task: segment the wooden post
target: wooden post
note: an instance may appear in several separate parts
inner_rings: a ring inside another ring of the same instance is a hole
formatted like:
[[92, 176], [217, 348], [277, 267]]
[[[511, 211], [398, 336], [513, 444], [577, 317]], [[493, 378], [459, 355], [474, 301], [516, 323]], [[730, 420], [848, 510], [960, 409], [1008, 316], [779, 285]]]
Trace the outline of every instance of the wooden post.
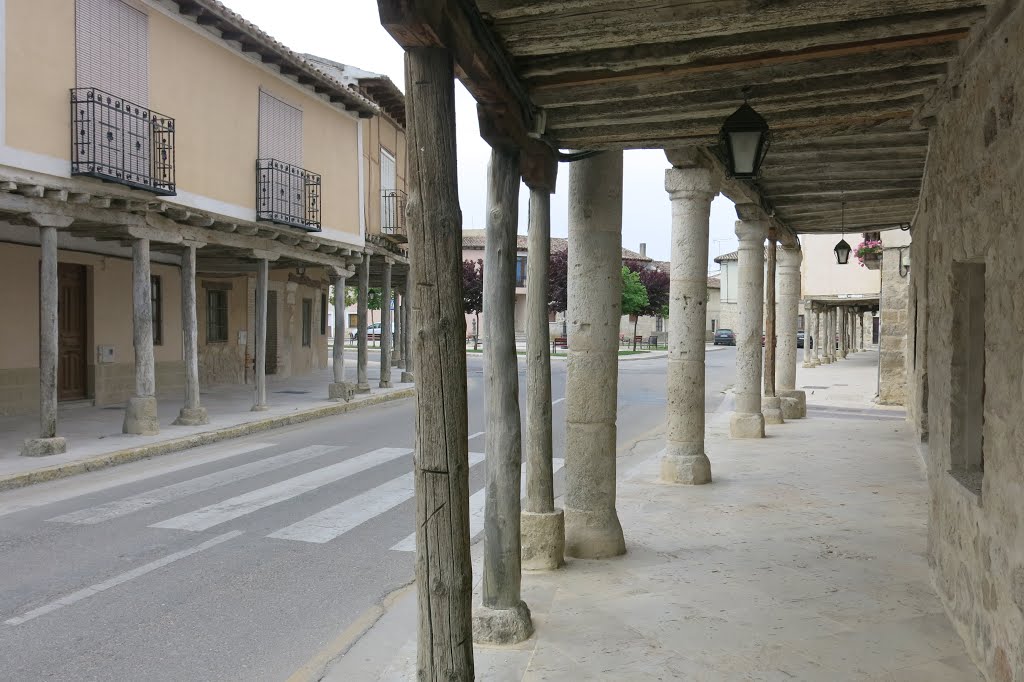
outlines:
[[392, 264], [390, 259], [384, 258], [381, 293], [380, 359], [380, 369], [379, 388], [392, 388], [391, 373], [393, 330], [392, 291], [391, 280]]
[[195, 281], [196, 277], [196, 252], [197, 244], [193, 242], [185, 245], [182, 252], [181, 269], [181, 292], [183, 339], [185, 362], [185, 402], [174, 425], [203, 425], [209, 423], [207, 412], [200, 404], [200, 392], [198, 368], [198, 346], [197, 307]]
[[153, 344], [150, 253], [150, 240], [146, 238], [137, 238], [132, 241], [133, 265], [133, 287], [132, 291], [133, 311], [133, 340], [135, 371], [135, 393], [128, 401], [122, 429], [123, 433], [141, 435], [155, 435], [159, 433], [159, 422], [155, 392], [155, 365]]
[[472, 575], [469, 538], [468, 425], [465, 345], [465, 317], [462, 305], [462, 219], [458, 200], [454, 97], [454, 63], [449, 51], [437, 48], [411, 48], [405, 53], [410, 191], [408, 201], [410, 252], [413, 262], [413, 314], [416, 331], [412, 350], [418, 375], [414, 469], [416, 502], [416, 576], [418, 611], [417, 679], [421, 681], [468, 681], [474, 679], [472, 636]]
[[267, 259], [263, 258], [258, 261], [257, 280], [257, 288], [255, 296], [255, 403], [251, 411], [267, 411], [266, 374], [267, 329], [269, 272], [269, 263]]
[[501, 644], [513, 644], [527, 639], [533, 630], [529, 609], [521, 599], [520, 498], [521, 474], [521, 428], [518, 395], [518, 374], [514, 327], [516, 238], [519, 178], [518, 153], [492, 149], [488, 172], [484, 278], [485, 339], [484, 354], [484, 379], [487, 417], [485, 442], [486, 468], [485, 536], [481, 608], [474, 613], [474, 637], [476, 641]]
[[370, 254], [366, 253], [358, 267], [357, 308], [357, 380], [356, 393], [370, 393], [368, 378], [368, 340], [367, 336], [368, 320], [368, 304], [369, 286]]

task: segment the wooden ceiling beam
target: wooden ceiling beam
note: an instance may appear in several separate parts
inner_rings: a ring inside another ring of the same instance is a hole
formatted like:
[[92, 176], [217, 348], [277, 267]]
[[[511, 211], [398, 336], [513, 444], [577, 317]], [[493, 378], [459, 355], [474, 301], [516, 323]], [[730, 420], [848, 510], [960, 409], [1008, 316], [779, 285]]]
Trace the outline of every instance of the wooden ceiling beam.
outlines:
[[801, 207], [815, 201], [845, 201], [848, 207], [865, 202], [873, 203], [895, 199], [917, 199], [920, 193], [920, 187], [913, 188], [878, 188], [855, 190], [838, 190], [811, 192], [794, 194], [790, 193], [766, 192], [771, 198], [771, 204], [780, 210], [789, 207]]

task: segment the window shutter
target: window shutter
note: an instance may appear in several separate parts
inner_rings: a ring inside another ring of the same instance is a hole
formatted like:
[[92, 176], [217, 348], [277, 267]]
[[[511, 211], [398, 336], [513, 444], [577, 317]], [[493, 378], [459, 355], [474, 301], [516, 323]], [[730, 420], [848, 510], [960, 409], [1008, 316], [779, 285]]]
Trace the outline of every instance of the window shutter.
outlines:
[[120, 0], [76, 0], [76, 83], [79, 88], [94, 87], [143, 107], [148, 107], [148, 16]]
[[301, 167], [302, 163], [302, 111], [295, 107], [261, 90], [259, 104], [259, 157], [274, 159]]

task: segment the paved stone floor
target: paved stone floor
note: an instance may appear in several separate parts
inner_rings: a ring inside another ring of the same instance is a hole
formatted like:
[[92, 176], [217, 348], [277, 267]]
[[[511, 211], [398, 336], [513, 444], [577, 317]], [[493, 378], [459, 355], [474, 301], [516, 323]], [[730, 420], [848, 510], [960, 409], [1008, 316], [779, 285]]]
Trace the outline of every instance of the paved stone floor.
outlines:
[[[515, 648], [475, 648], [478, 680], [617, 680], [963, 682], [983, 679], [967, 656], [931, 585], [925, 556], [927, 487], [902, 411], [873, 406], [878, 353], [869, 350], [830, 366], [798, 370], [798, 385], [808, 387], [809, 418], [768, 427], [768, 437], [759, 441], [729, 441], [727, 410], [710, 418], [706, 441], [715, 483], [697, 487], [669, 486], [657, 481], [659, 457], [657, 441], [647, 442], [646, 453], [620, 458], [618, 508], [629, 548], [625, 557], [606, 561], [570, 561], [562, 571], [524, 575], [524, 598], [534, 614], [537, 635]], [[415, 597], [410, 591], [328, 671], [327, 679], [410, 680], [415, 656]]]
[[[201, 393], [201, 404], [208, 409], [209, 425], [191, 427], [171, 425], [185, 401], [182, 393], [157, 395], [161, 433], [155, 436], [126, 435], [121, 432], [124, 415], [124, 406], [96, 407], [87, 402], [60, 406], [58, 418], [58, 434], [67, 438], [68, 453], [38, 458], [19, 456], [25, 439], [38, 435], [38, 420], [35, 415], [0, 417], [0, 476], [19, 473], [43, 467], [68, 463], [127, 448], [136, 447], [325, 406], [330, 404], [327, 399], [328, 384], [333, 381], [333, 369], [327, 368], [305, 376], [282, 379], [268, 377], [268, 411], [251, 412], [255, 391], [252, 385], [226, 385], [204, 388]], [[379, 350], [371, 348], [368, 374], [374, 395], [381, 392], [376, 386], [379, 379]], [[355, 352], [350, 350], [346, 354], [346, 380], [355, 381]], [[392, 368], [392, 378], [397, 381], [402, 371]], [[393, 390], [409, 386], [395, 382]]]

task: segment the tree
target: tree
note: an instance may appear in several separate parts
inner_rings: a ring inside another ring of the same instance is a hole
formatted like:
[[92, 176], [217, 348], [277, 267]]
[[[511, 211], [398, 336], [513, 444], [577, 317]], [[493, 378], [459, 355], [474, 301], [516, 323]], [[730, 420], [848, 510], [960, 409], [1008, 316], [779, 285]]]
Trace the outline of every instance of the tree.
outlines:
[[670, 274], [658, 268], [644, 268], [639, 271], [640, 280], [647, 292], [649, 301], [647, 308], [641, 314], [643, 315], [656, 316], [667, 318], [668, 314], [670, 294]]
[[[550, 255], [548, 274], [549, 281], [548, 286], [549, 310], [558, 313], [564, 313], [567, 309], [568, 250], [556, 251]], [[563, 318], [563, 336], [566, 335], [565, 322]]]
[[622, 314], [626, 314], [634, 317], [633, 350], [636, 351], [636, 333], [639, 316], [649, 305], [648, 292], [641, 281], [640, 274], [631, 270], [627, 266], [623, 266], [621, 271], [622, 275]]
[[478, 350], [479, 336], [479, 315], [483, 308], [483, 261], [479, 259], [475, 261], [469, 260], [463, 261], [463, 301], [464, 313], [475, 315], [474, 326], [474, 350]]

